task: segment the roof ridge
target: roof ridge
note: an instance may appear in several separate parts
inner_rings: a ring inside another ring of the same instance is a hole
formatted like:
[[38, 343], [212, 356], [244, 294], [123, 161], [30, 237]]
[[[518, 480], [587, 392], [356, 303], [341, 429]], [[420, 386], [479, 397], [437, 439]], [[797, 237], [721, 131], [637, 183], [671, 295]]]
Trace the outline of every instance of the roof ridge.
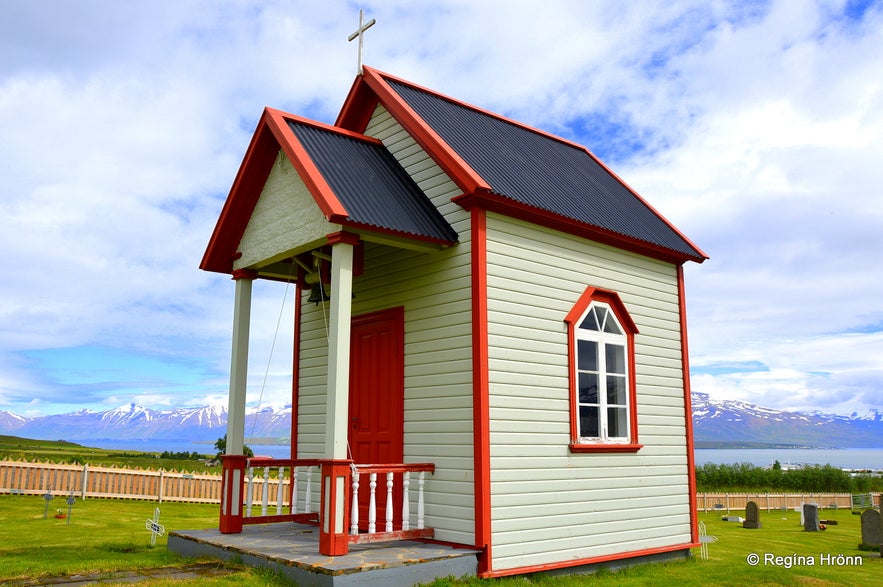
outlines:
[[533, 133], [564, 144], [573, 148], [592, 153], [585, 145], [523, 122], [502, 114], [457, 98], [403, 78], [375, 69], [371, 68], [372, 72], [388, 81], [392, 81], [419, 91], [429, 94], [458, 106], [466, 108], [483, 115], [491, 117]]

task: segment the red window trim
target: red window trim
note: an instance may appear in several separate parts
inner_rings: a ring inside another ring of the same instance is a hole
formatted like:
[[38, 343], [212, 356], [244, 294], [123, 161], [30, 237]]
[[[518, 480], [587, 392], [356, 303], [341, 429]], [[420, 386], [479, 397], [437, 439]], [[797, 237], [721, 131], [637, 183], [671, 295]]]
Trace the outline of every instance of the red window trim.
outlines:
[[[637, 398], [635, 377], [635, 359], [634, 336], [639, 332], [627, 309], [616, 292], [588, 286], [565, 317], [563, 321], [567, 324], [568, 346], [568, 358], [571, 442], [569, 446], [571, 452], [577, 453], [588, 452], [594, 453], [601, 452], [619, 453], [639, 451], [643, 445], [638, 442], [637, 409]], [[630, 435], [628, 443], [597, 442], [589, 443], [579, 443], [578, 422], [579, 413], [577, 398], [576, 353], [574, 341], [578, 321], [593, 302], [605, 303], [611, 308], [625, 331], [628, 358]]]

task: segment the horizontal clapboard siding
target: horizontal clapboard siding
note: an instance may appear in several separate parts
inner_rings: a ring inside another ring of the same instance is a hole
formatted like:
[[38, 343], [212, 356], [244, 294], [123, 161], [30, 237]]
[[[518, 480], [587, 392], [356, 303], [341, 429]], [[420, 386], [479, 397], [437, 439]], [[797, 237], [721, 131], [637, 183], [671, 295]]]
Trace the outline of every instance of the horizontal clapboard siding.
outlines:
[[462, 192], [444, 172], [389, 113], [382, 105], [378, 105], [364, 134], [374, 137], [380, 140], [415, 181], [456, 232], [461, 235], [460, 242], [464, 242], [463, 233], [468, 231], [469, 221], [469, 214], [450, 200]]
[[[495, 570], [551, 563], [689, 543], [690, 527], [685, 425], [676, 268], [672, 265], [490, 213], [487, 220], [490, 407], [493, 553]], [[571, 454], [566, 325], [562, 320], [588, 285], [617, 291], [641, 332], [636, 338], [636, 370], [639, 440], [645, 447], [636, 454]]]
[[[471, 294], [468, 214], [449, 200], [461, 192], [385, 110], [380, 106], [365, 133], [380, 138], [438, 207], [459, 234], [460, 244], [435, 253], [423, 253], [369, 242], [365, 243], [363, 274], [354, 280], [353, 316], [401, 305], [405, 310], [405, 400], [404, 445], [405, 462], [435, 462], [435, 474], [427, 476], [425, 488], [426, 525], [435, 528], [436, 539], [469, 544], [474, 543], [473, 450], [471, 351]], [[327, 341], [322, 307], [303, 305], [300, 379], [298, 453], [303, 457], [321, 456], [324, 447], [325, 387], [327, 372]]]

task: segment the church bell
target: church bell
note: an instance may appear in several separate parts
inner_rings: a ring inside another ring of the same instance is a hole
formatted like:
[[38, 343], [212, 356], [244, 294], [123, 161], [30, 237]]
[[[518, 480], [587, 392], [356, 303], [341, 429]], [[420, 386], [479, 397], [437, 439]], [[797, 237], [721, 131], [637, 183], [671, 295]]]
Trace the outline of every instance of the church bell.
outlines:
[[311, 303], [315, 303], [317, 305], [321, 302], [326, 302], [330, 300], [330, 296], [325, 290], [320, 280], [315, 283], [311, 285], [311, 293], [307, 301]]

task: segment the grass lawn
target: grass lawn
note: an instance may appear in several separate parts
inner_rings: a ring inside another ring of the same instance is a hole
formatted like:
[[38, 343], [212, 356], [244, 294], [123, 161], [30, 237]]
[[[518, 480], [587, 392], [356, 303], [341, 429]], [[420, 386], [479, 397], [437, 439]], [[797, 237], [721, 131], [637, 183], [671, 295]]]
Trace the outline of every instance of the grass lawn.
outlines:
[[[744, 530], [740, 524], [721, 521], [721, 512], [699, 514], [709, 533], [719, 540], [709, 545], [709, 560], [694, 559], [676, 563], [648, 565], [588, 576], [550, 576], [536, 575], [488, 580], [439, 580], [433, 587], [516, 587], [540, 585], [545, 587], [668, 585], [683, 587], [694, 585], [770, 586], [779, 585], [881, 585], [883, 562], [879, 554], [859, 551], [860, 519], [848, 511], [823, 510], [821, 518], [838, 520], [839, 524], [817, 534], [802, 531], [799, 512], [761, 512], [762, 529]], [[70, 521], [53, 517], [57, 509], [68, 510], [63, 496], [50, 501], [48, 519], [43, 517], [45, 502], [40, 496], [1, 495], [0, 500], [0, 583], [29, 578], [162, 567], [190, 562], [166, 551], [166, 537], [159, 538], [155, 547], [150, 547], [150, 534], [145, 528], [145, 521], [153, 516], [155, 502], [94, 499], [76, 500]], [[160, 521], [167, 530], [215, 527], [217, 523], [218, 505], [163, 503]], [[217, 585], [281, 586], [292, 584], [269, 572], [234, 566], [232, 573], [221, 577], [179, 582], [151, 580], [138, 585], [212, 586]], [[760, 557], [755, 566], [746, 561], [752, 552]]]

